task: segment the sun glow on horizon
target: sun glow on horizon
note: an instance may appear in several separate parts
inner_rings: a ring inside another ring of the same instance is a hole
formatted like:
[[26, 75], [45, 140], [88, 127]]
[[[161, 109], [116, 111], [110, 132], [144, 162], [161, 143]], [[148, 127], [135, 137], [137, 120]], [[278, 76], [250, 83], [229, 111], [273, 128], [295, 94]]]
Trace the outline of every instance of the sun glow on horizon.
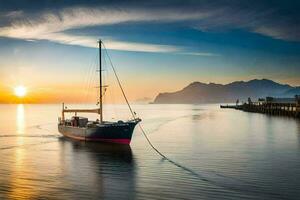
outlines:
[[27, 92], [27, 88], [21, 85], [14, 88], [14, 93], [16, 96], [21, 98], [22, 97], [26, 96]]

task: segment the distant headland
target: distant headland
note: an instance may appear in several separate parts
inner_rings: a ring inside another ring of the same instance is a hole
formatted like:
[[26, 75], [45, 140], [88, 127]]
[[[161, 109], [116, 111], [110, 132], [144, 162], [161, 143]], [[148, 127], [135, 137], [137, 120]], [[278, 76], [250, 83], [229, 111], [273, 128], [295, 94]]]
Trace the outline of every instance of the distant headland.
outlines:
[[246, 101], [250, 97], [254, 99], [268, 96], [283, 97], [291, 97], [300, 94], [300, 87], [294, 87], [287, 84], [283, 84], [275, 82], [271, 80], [265, 79], [256, 79], [248, 81], [238, 81], [227, 84], [221, 84], [209, 83], [209, 84], [198, 82], [194, 82], [190, 84], [184, 88], [182, 90], [170, 93], [159, 93], [154, 100], [153, 103], [158, 104], [187, 104], [210, 103], [225, 103], [234, 102], [238, 99], [241, 101]]

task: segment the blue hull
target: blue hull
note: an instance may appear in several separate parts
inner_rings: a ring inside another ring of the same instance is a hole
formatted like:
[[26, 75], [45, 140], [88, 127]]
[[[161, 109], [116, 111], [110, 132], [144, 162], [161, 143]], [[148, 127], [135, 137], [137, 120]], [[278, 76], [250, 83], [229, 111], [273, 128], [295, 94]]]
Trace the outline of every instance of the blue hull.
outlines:
[[118, 123], [111, 123], [97, 124], [93, 127], [82, 127], [68, 126], [63, 124], [59, 124], [58, 127], [59, 132], [65, 136], [71, 138], [79, 140], [90, 141], [110, 142], [115, 143], [126, 144], [130, 144], [130, 143], [133, 133], [135, 127], [139, 121], [128, 121], [130, 122]]

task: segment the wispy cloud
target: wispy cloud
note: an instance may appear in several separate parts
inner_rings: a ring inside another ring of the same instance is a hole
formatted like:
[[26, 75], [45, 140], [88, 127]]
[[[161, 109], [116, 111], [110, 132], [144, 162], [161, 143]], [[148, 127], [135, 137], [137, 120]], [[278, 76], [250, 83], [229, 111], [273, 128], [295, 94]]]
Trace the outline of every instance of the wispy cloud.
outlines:
[[[172, 52], [176, 52], [180, 50], [180, 48], [170, 45], [159, 45], [153, 44], [139, 43], [129, 42], [119, 41], [111, 39], [105, 39], [106, 48], [114, 50], [116, 50], [142, 52], [156, 52], [161, 53]], [[63, 44], [72, 45], [82, 46], [87, 47], [98, 48], [97, 43], [98, 38], [94, 36], [81, 36], [71, 35], [63, 33], [53, 33], [45, 35], [42, 37], [38, 39], [42, 39], [51, 41]]]
[[[199, 13], [183, 14], [177, 13], [156, 11], [154, 12], [148, 12], [128, 9], [122, 10], [98, 8], [99, 9], [83, 8], [67, 8], [57, 14], [51, 13], [44, 13], [40, 18], [36, 19], [26, 18], [26, 16], [21, 20], [13, 21], [9, 26], [0, 27], [0, 36], [13, 38], [24, 39], [29, 41], [36, 40], [47, 40], [64, 44], [73, 45], [77, 45], [89, 47], [95, 47], [97, 39], [93, 36], [80, 36], [64, 33], [64, 31], [76, 28], [81, 28], [91, 26], [96, 26], [126, 22], [139, 21], [153, 21], [157, 20], [172, 21], [198, 19], [208, 16], [206, 13]], [[118, 41], [111, 38], [106, 40], [107, 46], [110, 49], [130, 51], [155, 52], [176, 52], [180, 50], [179, 48], [171, 45], [162, 45], [142, 43]], [[10, 13], [9, 15], [15, 15], [15, 13]], [[19, 16], [21, 13], [17, 12]]]
[[214, 57], [222, 56], [219, 54], [217, 54], [205, 52], [183, 52], [178, 54], [184, 55], [199, 56]]
[[[128, 22], [155, 22], [159, 23], [174, 22], [179, 23], [202, 30], [209, 31], [229, 29], [243, 29], [278, 39], [293, 41], [300, 41], [300, 29], [298, 25], [290, 26], [295, 21], [291, 15], [282, 15], [278, 20], [277, 12], [278, 8], [269, 8], [264, 5], [262, 7], [256, 6], [249, 6], [237, 3], [231, 3], [225, 4], [221, 2], [215, 3], [210, 3], [207, 1], [201, 1], [202, 3], [183, 6], [162, 6], [147, 8], [147, 5], [142, 7], [126, 6], [109, 6], [90, 8], [92, 7], [69, 7], [63, 8], [57, 11], [44, 11], [35, 16], [22, 11], [9, 11], [3, 16], [9, 18], [7, 24], [0, 26], [0, 36], [27, 40], [31, 41], [36, 40], [46, 40], [59, 43], [71, 45], [77, 45], [89, 47], [95, 47], [95, 42], [98, 38], [89, 35], [81, 36], [70, 34], [67, 30], [77, 29], [94, 26], [110, 25]], [[189, 55], [208, 56], [214, 56], [216, 55], [208, 52], [198, 53], [185, 53], [181, 47], [166, 44], [162, 45], [115, 40], [114, 38], [106, 38], [100, 34], [98, 37], [104, 38], [108, 48], [112, 49], [128, 51], [159, 52], [167, 52], [184, 53]]]
[[207, 11], [212, 10], [218, 11], [209, 16], [203, 20], [197, 20], [193, 26], [198, 29], [206, 31], [220, 31], [236, 29], [244, 30], [249, 32], [256, 33], [276, 39], [288, 41], [300, 41], [300, 26], [298, 25], [300, 20], [300, 15], [295, 13], [295, 11], [298, 12], [296, 7], [291, 10], [292, 7], [286, 8], [285, 4], [281, 5], [275, 4], [271, 6], [268, 2], [260, 1], [262, 3], [252, 4], [246, 1], [243, 3], [235, 3], [233, 2], [226, 4], [223, 3], [217, 4], [215, 8], [209, 7]]

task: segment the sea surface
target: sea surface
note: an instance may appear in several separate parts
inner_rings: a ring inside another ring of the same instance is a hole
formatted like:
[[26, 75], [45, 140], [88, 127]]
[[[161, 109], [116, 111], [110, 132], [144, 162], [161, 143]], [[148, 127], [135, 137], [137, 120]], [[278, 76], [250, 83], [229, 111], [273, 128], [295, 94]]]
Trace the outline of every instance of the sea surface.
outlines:
[[[0, 105], [0, 199], [142, 199], [300, 199], [300, 121], [295, 119], [283, 117], [276, 117], [227, 109], [220, 109], [218, 105], [161, 105], [149, 104], [132, 106], [139, 117], [143, 120], [141, 124], [155, 147], [169, 159], [164, 159], [152, 149], [137, 126], [130, 146], [79, 142], [63, 138], [57, 131], [57, 120], [61, 112], [61, 105], [20, 105]], [[104, 118], [108, 120], [127, 119], [130, 115], [125, 105], [107, 105]], [[92, 105], [83, 105], [88, 108]], [[97, 117], [90, 115], [91, 119]]]

